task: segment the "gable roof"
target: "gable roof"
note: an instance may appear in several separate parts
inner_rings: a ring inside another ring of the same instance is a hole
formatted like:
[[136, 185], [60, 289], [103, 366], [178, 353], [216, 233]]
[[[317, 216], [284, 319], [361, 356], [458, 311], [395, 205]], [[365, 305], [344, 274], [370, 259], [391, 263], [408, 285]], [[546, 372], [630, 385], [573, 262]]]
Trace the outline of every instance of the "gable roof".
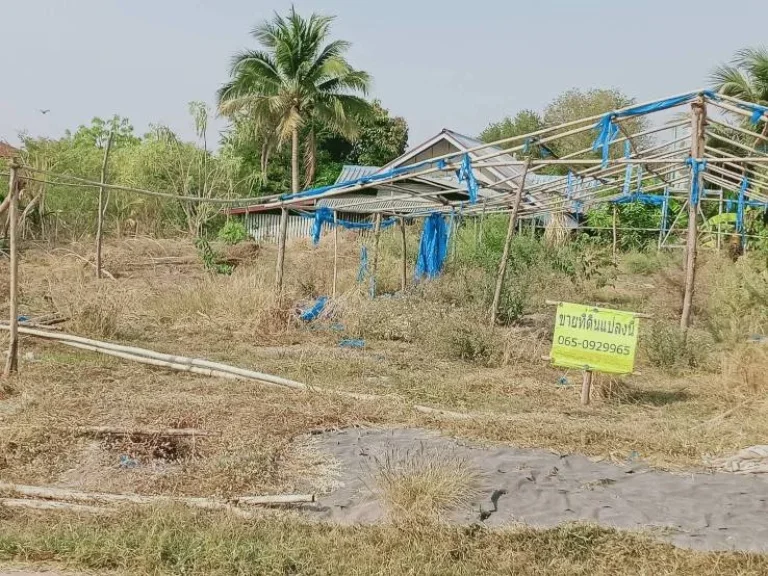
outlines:
[[14, 158], [19, 157], [21, 152], [17, 149], [11, 146], [6, 142], [0, 140], [0, 157], [5, 158]]

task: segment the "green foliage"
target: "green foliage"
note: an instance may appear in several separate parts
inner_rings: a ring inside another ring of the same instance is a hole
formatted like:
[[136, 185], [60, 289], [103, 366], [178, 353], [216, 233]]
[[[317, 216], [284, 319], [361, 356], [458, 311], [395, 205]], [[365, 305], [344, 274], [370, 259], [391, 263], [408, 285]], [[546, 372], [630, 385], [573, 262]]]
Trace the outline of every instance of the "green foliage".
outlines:
[[372, 104], [372, 114], [360, 118], [360, 128], [358, 137], [354, 142], [352, 151], [345, 161], [348, 163], [373, 166], [383, 166], [401, 155], [405, 152], [408, 140], [408, 125], [403, 117], [391, 117], [388, 110], [383, 108], [379, 100], [374, 100]]
[[[492, 123], [483, 130], [479, 137], [484, 142], [489, 143], [504, 139], [527, 134], [540, 130], [544, 127], [544, 123], [539, 113], [532, 110], [525, 109], [518, 112], [514, 118], [508, 116], [501, 121]], [[521, 142], [512, 142], [504, 147], [518, 146]]]
[[245, 241], [248, 236], [246, 228], [242, 222], [234, 220], [230, 220], [220, 229], [217, 236], [219, 240], [231, 245], [234, 245], [239, 243]]
[[197, 237], [195, 240], [195, 245], [202, 260], [206, 270], [224, 275], [229, 275], [233, 272], [234, 268], [231, 264], [222, 262], [205, 238], [201, 237]]
[[[276, 14], [272, 20], [260, 23], [253, 31], [253, 37], [260, 45], [259, 50], [248, 50], [235, 55], [231, 71], [231, 80], [218, 91], [218, 99], [221, 112], [249, 128], [259, 143], [262, 172], [266, 172], [270, 150], [291, 139], [292, 162], [296, 162], [300, 153], [297, 146], [300, 133], [304, 128], [304, 185], [314, 182], [317, 163], [317, 141], [320, 134], [326, 131], [351, 139], [358, 136], [360, 118], [372, 115], [370, 104], [357, 94], [366, 94], [371, 79], [367, 73], [353, 68], [345, 58], [350, 43], [341, 40], [329, 41], [332, 18], [313, 14], [305, 19], [292, 7], [286, 17]], [[291, 167], [293, 187], [299, 187], [300, 167]]]
[[691, 329], [686, 334], [676, 325], [671, 325], [660, 322], [653, 322], [641, 334], [641, 344], [649, 361], [652, 365], [671, 372], [684, 368], [692, 369], [712, 367], [713, 363], [710, 357], [713, 349], [712, 339], [706, 333]]

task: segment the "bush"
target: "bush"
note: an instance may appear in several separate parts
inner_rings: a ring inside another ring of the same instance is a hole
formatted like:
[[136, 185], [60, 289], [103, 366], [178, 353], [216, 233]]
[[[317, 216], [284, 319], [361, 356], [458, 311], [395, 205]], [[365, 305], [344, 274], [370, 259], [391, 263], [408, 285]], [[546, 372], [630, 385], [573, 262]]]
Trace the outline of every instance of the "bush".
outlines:
[[704, 332], [692, 329], [688, 330], [687, 336], [679, 327], [656, 322], [650, 325], [649, 329], [642, 334], [642, 341], [646, 355], [652, 365], [670, 371], [680, 368], [693, 368], [706, 369], [711, 368], [710, 359], [714, 344], [711, 337]]
[[219, 240], [231, 245], [237, 244], [244, 241], [248, 236], [247, 231], [243, 223], [235, 220], [230, 220], [220, 229], [217, 236]]

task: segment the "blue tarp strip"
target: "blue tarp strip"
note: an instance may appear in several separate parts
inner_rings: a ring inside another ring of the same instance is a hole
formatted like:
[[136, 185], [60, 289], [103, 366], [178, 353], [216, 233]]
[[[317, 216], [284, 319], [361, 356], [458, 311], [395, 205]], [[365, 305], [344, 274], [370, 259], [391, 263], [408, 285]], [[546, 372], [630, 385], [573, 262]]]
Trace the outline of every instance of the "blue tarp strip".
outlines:
[[477, 202], [479, 187], [473, 171], [471, 159], [467, 152], [463, 157], [460, 167], [456, 172], [459, 183], [466, 182], [470, 203], [474, 204]]
[[360, 262], [357, 277], [357, 282], [360, 283], [365, 279], [365, 277], [368, 273], [368, 260], [367, 249], [364, 245], [361, 247], [360, 258]]
[[[320, 207], [313, 214], [307, 213], [301, 213], [301, 216], [314, 219], [312, 234], [313, 244], [318, 245], [322, 230], [323, 224], [334, 225], [333, 212], [330, 208], [324, 207]], [[339, 219], [337, 219], [336, 224], [346, 229], [357, 230], [370, 230], [374, 229], [374, 224], [370, 222], [356, 222]], [[397, 218], [389, 218], [381, 221], [381, 227], [382, 230], [392, 226], [397, 222]]]
[[662, 206], [665, 200], [662, 196], [638, 193], [618, 197], [612, 201], [615, 204], [624, 204], [638, 202], [651, 205]]
[[701, 184], [699, 176], [702, 171], [706, 170], [707, 164], [707, 160], [688, 158], [685, 162], [685, 164], [691, 167], [691, 195], [690, 200], [694, 205], [698, 205], [700, 198], [700, 184]]
[[672, 98], [657, 101], [649, 104], [632, 107], [622, 111], [606, 113], [595, 126], [598, 131], [598, 135], [593, 144], [594, 151], [602, 150], [602, 165], [604, 169], [607, 165], [610, 157], [610, 146], [618, 135], [619, 129], [614, 120], [641, 115], [665, 110], [685, 104], [692, 101], [701, 94], [717, 100], [717, 95], [710, 91], [706, 91], [702, 93], [695, 92]]
[[314, 305], [310, 308], [306, 310], [300, 315], [300, 319], [306, 322], [310, 322], [318, 318], [324, 309], [328, 301], [328, 297], [324, 296], [320, 296], [317, 300]]
[[448, 233], [445, 220], [439, 213], [433, 213], [425, 219], [421, 237], [415, 275], [416, 279], [420, 279], [424, 277], [431, 278], [435, 278], [442, 272], [447, 252], [447, 247]]

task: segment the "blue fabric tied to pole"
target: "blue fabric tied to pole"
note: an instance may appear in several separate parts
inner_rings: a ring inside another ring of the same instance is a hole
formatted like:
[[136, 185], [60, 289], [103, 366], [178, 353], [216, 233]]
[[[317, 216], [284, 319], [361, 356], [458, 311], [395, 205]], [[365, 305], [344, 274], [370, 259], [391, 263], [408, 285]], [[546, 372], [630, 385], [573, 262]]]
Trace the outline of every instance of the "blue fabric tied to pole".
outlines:
[[644, 175], [642, 166], [638, 165], [637, 168], [637, 181], [636, 194], [641, 194], [642, 192], [642, 184]]
[[334, 219], [332, 210], [326, 207], [322, 207], [317, 209], [314, 215], [314, 220], [312, 232], [312, 240], [314, 245], [318, 245], [320, 240], [322, 230], [324, 223], [333, 224]]
[[750, 108], [752, 109], [753, 113], [751, 117], [751, 121], [753, 125], [757, 125], [766, 113], [768, 113], [768, 107], [763, 106], [756, 104], [749, 104]]
[[573, 173], [571, 169], [569, 169], [567, 175], [566, 191], [566, 195], [567, 199], [571, 199], [573, 195]]
[[[324, 224], [334, 225], [333, 211], [329, 208], [325, 207], [320, 207], [312, 214], [302, 213], [301, 215], [306, 218], [312, 218], [314, 221], [312, 231], [312, 240], [314, 245], [318, 245]], [[334, 223], [343, 228], [353, 230], [374, 230], [374, 224], [370, 222], [356, 222], [339, 219]], [[381, 221], [380, 226], [382, 230], [390, 227], [397, 223], [398, 219], [393, 217]]]
[[669, 193], [669, 188], [665, 187], [661, 208], [661, 222], [660, 226], [662, 234], [666, 233], [668, 222]]
[[447, 252], [448, 231], [445, 220], [439, 213], [433, 212], [425, 219], [420, 244], [415, 275], [416, 279], [437, 277], [442, 272]]
[[477, 201], [479, 187], [472, 168], [471, 158], [467, 152], [463, 157], [460, 167], [457, 171], [457, 177], [459, 182], [466, 182], [469, 195], [470, 203], [474, 205]]
[[302, 321], [309, 322], [316, 320], [320, 315], [324, 309], [328, 301], [328, 297], [324, 296], [320, 296], [316, 301], [314, 305], [301, 313], [300, 318]]
[[612, 201], [615, 204], [625, 204], [637, 202], [650, 205], [662, 206], [665, 200], [664, 197], [649, 194], [635, 193], [633, 194], [624, 195]]
[[610, 158], [610, 147], [618, 134], [619, 129], [615, 122], [616, 119], [632, 117], [665, 110], [685, 104], [692, 101], [701, 94], [716, 99], [715, 94], [709, 91], [701, 93], [696, 92], [654, 102], [649, 104], [633, 107], [617, 112], [611, 112], [604, 115], [595, 126], [599, 134], [593, 144], [593, 151], [602, 150], [602, 168], [606, 167]]
[[704, 159], [687, 158], [685, 164], [691, 167], [691, 195], [690, 200], [694, 205], [698, 205], [699, 203], [701, 193], [700, 186], [700, 176], [701, 172], [705, 171], [707, 166], [707, 161]]

